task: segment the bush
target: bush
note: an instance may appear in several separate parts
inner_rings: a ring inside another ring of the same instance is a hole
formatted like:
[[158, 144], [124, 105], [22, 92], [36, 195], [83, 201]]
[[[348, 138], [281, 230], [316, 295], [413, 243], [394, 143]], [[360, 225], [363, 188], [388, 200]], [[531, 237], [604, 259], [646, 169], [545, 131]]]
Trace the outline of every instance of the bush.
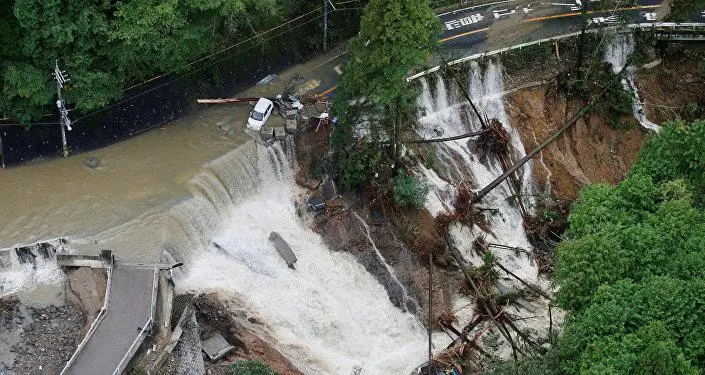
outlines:
[[401, 208], [414, 207], [419, 208], [424, 204], [428, 191], [428, 187], [426, 183], [418, 181], [401, 170], [394, 179], [394, 196], [396, 204]]
[[264, 363], [259, 361], [253, 360], [241, 360], [228, 367], [228, 371], [229, 375], [277, 375], [277, 373]]
[[426, 159], [426, 166], [430, 169], [434, 169], [437, 157], [436, 145], [432, 144], [428, 146], [428, 151]]
[[671, 21], [685, 21], [691, 13], [702, 10], [705, 6], [705, 0], [674, 0], [671, 4], [671, 9], [667, 19]]
[[383, 162], [381, 149], [370, 143], [364, 143], [355, 148], [342, 157], [340, 161], [341, 178], [343, 187], [350, 189], [360, 186], [372, 178], [382, 169], [381, 166]]

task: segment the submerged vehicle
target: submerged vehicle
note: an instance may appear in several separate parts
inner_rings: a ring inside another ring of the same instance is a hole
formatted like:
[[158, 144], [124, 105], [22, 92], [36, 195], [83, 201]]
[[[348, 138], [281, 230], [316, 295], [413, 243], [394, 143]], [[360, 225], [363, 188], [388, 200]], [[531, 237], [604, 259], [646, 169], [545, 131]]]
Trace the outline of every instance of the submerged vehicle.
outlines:
[[297, 260], [296, 256], [284, 239], [277, 233], [273, 231], [269, 236], [270, 241], [274, 243], [275, 247], [279, 253], [286, 262], [289, 268], [295, 270], [294, 264]]
[[248, 121], [247, 127], [255, 131], [260, 131], [270, 116], [274, 107], [274, 103], [270, 100], [266, 98], [260, 98], [251, 112]]

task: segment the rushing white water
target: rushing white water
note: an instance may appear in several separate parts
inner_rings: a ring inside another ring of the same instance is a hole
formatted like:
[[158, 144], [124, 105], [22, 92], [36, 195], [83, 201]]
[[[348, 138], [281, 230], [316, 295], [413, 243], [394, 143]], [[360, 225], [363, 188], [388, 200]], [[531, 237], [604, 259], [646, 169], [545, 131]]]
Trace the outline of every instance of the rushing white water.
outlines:
[[24, 245], [17, 245], [12, 248], [0, 249], [0, 298], [10, 295], [16, 294], [26, 302], [41, 302], [41, 304], [51, 303], [63, 287], [64, 274], [58, 266], [55, 259], [56, 252], [64, 251], [63, 240], [55, 239], [46, 242]]
[[390, 277], [395, 289], [399, 290], [401, 295], [401, 302], [405, 311], [414, 314], [418, 313], [421, 310], [417, 300], [409, 295], [408, 291], [399, 280], [394, 270], [386, 261], [371, 236], [370, 228], [363, 218], [353, 211], [353, 215], [357, 219], [359, 224], [364, 232], [367, 239], [375, 253], [377, 259], [382, 265]]
[[[611, 64], [614, 72], [617, 73], [621, 71], [627, 62], [629, 56], [634, 53], [634, 40], [632, 34], [617, 34], [606, 47], [603, 60]], [[631, 93], [633, 97], [632, 106], [634, 116], [644, 128], [650, 129], [657, 132], [660, 131], [660, 126], [648, 120], [646, 117], [643, 104], [640, 99], [635, 83], [634, 85], [635, 69], [633, 66], [628, 66], [624, 77], [621, 82], [624, 88]]]
[[427, 79], [424, 77], [419, 78], [419, 79], [422, 86], [422, 90], [421, 95], [419, 98], [419, 106], [425, 109], [426, 113], [432, 113], [434, 110], [434, 102], [432, 97]]
[[[466, 139], [442, 142], [437, 147], [438, 169], [446, 180], [458, 185], [469, 182], [474, 189], [482, 188], [503, 173], [500, 161], [493, 155], [481, 161], [474, 152], [474, 141]], [[512, 127], [506, 114], [501, 96], [503, 89], [501, 65], [490, 61], [484, 73], [477, 64], [473, 63], [469, 74], [470, 78], [469, 91], [472, 99], [487, 119], [494, 118], [501, 122], [510, 137], [511, 153], [509, 163], [524, 156], [525, 151], [518, 132]], [[488, 216], [492, 229], [492, 236], [502, 244], [515, 247], [530, 248], [523, 227], [523, 220], [511, 197], [515, 195], [507, 180], [489, 193], [483, 200], [483, 205], [497, 213]], [[480, 130], [481, 124], [465, 103], [459, 103], [436, 112], [429, 112], [419, 120], [422, 126], [420, 132], [422, 137], [431, 138], [440, 136], [447, 137]], [[519, 170], [522, 200], [528, 209], [532, 207], [535, 195], [531, 173], [531, 161]], [[435, 206], [427, 207], [432, 212], [438, 212], [438, 200], [444, 208], [449, 206], [447, 183], [438, 184], [436, 178], [429, 178], [432, 188], [429, 194], [436, 196], [426, 201]], [[447, 93], [441, 91], [439, 85], [438, 96], [447, 98]], [[425, 171], [426, 176], [432, 176], [431, 171]]]
[[[197, 176], [193, 182], [195, 198], [173, 207], [174, 225], [185, 233], [171, 241], [172, 252], [186, 262], [182, 275], [175, 280], [180, 291], [206, 292], [218, 291], [222, 298], [231, 300], [234, 308], [242, 310], [264, 324], [251, 326], [261, 337], [271, 340], [304, 374], [350, 374], [356, 366], [361, 367], [364, 374], [405, 374], [424, 361], [426, 354], [426, 330], [413, 315], [400, 310], [391, 303], [385, 289], [351, 256], [344, 252], [330, 252], [319, 236], [309, 229], [298, 215], [295, 202], [298, 192], [293, 182], [292, 171], [282, 149], [277, 145], [267, 148], [251, 142], [207, 166], [208, 173]], [[287, 241], [297, 256], [296, 270], [289, 269], [268, 238], [271, 231], [276, 231]], [[448, 341], [439, 335], [435, 338], [440, 349]], [[225, 207], [215, 208], [225, 200], [231, 196]]]
[[[509, 179], [483, 197], [480, 207], [484, 209], [490, 231], [486, 231], [475, 225], [470, 227], [456, 223], [449, 228], [449, 237], [468, 262], [476, 266], [483, 264], [483, 258], [472, 251], [473, 243], [478, 237], [484, 237], [487, 243], [499, 245], [503, 247], [490, 246], [489, 250], [502, 265], [526, 281], [546, 287], [548, 282], [538, 276], [538, 270], [532, 258], [523, 251], [532, 251], [523, 226], [523, 220], [514, 198], [517, 192], [509, 184]], [[456, 196], [451, 193], [454, 186], [463, 186], [476, 191], [484, 187], [504, 172], [501, 163], [496, 156], [491, 155], [481, 159], [475, 152], [475, 143], [471, 138], [436, 143], [434, 171], [420, 165], [417, 174], [423, 176], [430, 186], [425, 206], [434, 216], [442, 212], [451, 210]], [[506, 113], [503, 100], [504, 91], [501, 64], [490, 60], [484, 70], [475, 63], [470, 65], [468, 90], [473, 101], [486, 120], [497, 119], [510, 136], [510, 154], [507, 163], [511, 164], [526, 154], [519, 134]], [[480, 130], [481, 124], [466, 101], [453, 103], [444, 108], [442, 102], [449, 96], [444, 91], [446, 85], [436, 85], [438, 100], [419, 99], [419, 103], [425, 110], [425, 115], [421, 117], [419, 135], [425, 138], [449, 137]], [[534, 306], [522, 300], [523, 305], [512, 307], [510, 312], [523, 317], [518, 325], [546, 335], [548, 324], [547, 307], [540, 304]], [[531, 213], [535, 202], [536, 189], [532, 177], [532, 165], [530, 161], [518, 170], [519, 193], [526, 209]], [[455, 313], [461, 323], [469, 321], [475, 312], [465, 296], [457, 296], [453, 304]], [[523, 285], [506, 273], [500, 272], [501, 289], [522, 289]], [[433, 97], [429, 87], [422, 85], [421, 98]], [[511, 353], [505, 344], [498, 354], [503, 357]], [[522, 249], [517, 251], [508, 247]]]

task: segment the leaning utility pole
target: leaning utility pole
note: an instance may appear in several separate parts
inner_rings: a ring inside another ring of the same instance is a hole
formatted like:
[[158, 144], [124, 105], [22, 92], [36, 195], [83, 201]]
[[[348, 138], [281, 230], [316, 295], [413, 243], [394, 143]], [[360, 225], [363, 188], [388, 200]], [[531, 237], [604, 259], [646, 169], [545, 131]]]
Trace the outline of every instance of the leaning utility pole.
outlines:
[[71, 130], [70, 124], [72, 123], [68, 117], [68, 111], [65, 106], [61, 91], [63, 88], [66, 82], [70, 81], [66, 72], [59, 69], [58, 60], [55, 60], [55, 68], [52, 75], [57, 85], [58, 100], [55, 102], [59, 111], [62, 142], [62, 152], [64, 157], [68, 156], [67, 140], [65, 131], [67, 128], [70, 132]]

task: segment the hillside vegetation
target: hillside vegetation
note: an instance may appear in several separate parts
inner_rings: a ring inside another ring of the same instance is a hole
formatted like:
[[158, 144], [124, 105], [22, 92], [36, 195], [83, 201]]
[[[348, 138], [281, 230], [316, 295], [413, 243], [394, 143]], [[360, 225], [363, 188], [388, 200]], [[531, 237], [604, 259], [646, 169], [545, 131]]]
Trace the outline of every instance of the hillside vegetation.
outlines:
[[569, 239], [558, 246], [555, 281], [560, 287], [557, 299], [559, 305], [568, 311], [564, 331], [557, 344], [543, 358], [527, 360], [518, 364], [503, 364], [489, 373], [557, 374], [701, 374], [705, 368], [705, 217], [703, 196], [705, 182], [705, 120], [691, 123], [673, 122], [665, 125], [661, 133], [647, 142], [629, 176], [617, 186], [595, 185], [585, 187], [571, 209]]
[[8, 0], [0, 3], [0, 115], [25, 122], [36, 119], [53, 109], [55, 90], [51, 75], [56, 59], [72, 78], [65, 94], [69, 103], [80, 111], [97, 109], [120, 97], [125, 87], [163, 73], [183, 70], [190, 62], [250, 37], [292, 18], [316, 8], [319, 4], [301, 0], [109, 0], [103, 1], [81, 0]]

